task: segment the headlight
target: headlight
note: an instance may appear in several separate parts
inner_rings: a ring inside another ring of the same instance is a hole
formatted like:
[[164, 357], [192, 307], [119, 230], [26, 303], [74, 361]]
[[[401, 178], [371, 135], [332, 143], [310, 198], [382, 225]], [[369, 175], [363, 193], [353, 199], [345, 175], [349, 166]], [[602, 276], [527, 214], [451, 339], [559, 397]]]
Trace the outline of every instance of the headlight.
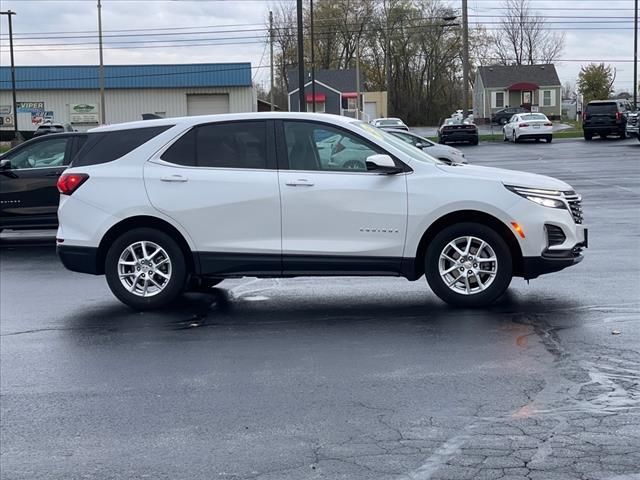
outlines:
[[551, 208], [566, 209], [566, 204], [562, 199], [562, 192], [554, 190], [538, 189], [523, 187], [505, 185], [506, 188], [516, 194], [542, 206]]

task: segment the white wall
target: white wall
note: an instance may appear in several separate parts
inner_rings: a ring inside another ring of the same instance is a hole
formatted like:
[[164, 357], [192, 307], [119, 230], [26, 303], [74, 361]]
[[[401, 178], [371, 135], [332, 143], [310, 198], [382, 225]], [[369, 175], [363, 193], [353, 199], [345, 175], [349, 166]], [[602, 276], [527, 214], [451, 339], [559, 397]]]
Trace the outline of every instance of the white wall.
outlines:
[[[187, 94], [207, 93], [212, 94], [229, 93], [229, 105], [231, 113], [256, 111], [257, 106], [253, 87], [223, 87], [225, 88], [127, 89], [106, 90], [105, 95], [106, 109], [106, 122], [110, 124], [141, 120], [141, 113], [166, 112], [166, 117], [187, 116]], [[45, 102], [45, 110], [50, 110], [54, 112], [54, 122], [68, 123], [70, 118], [69, 113], [69, 104], [100, 104], [99, 94], [98, 90], [31, 90], [17, 92], [17, 102]], [[30, 124], [29, 114], [19, 114], [19, 126], [20, 130], [33, 130]], [[0, 94], [0, 105], [12, 105], [11, 91], [3, 90]], [[80, 130], [95, 127], [88, 126], [75, 126]], [[4, 130], [12, 130], [12, 127], [0, 127]]]

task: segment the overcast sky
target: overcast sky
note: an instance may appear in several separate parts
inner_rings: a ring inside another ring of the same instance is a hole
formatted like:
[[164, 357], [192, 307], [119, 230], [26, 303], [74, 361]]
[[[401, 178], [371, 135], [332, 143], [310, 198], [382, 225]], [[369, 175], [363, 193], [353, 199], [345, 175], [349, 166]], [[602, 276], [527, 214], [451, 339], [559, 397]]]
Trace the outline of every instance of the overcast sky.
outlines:
[[[268, 12], [277, 2], [261, 0], [102, 0], [103, 26], [105, 37], [105, 64], [157, 63], [191, 63], [248, 61], [252, 64], [256, 82], [267, 84], [269, 56], [264, 41]], [[561, 61], [557, 65], [561, 81], [575, 82], [581, 65], [591, 60], [611, 63], [618, 71], [615, 89], [631, 91], [633, 84], [633, 0], [530, 0], [537, 13], [548, 15], [549, 27], [566, 32], [566, 46]], [[97, 28], [96, 0], [0, 0], [1, 10], [14, 10], [15, 57], [17, 65], [45, 65], [98, 64], [97, 38], [93, 36]], [[482, 22], [492, 29], [501, 12], [502, 0], [469, 0], [470, 22]], [[6, 15], [0, 21], [0, 61], [2, 65], [9, 65]], [[132, 37], [123, 35], [132, 33], [116, 30], [140, 30], [155, 29], [172, 35], [150, 36], [151, 31], [147, 30], [145, 36]], [[461, 0], [441, 0], [455, 7], [460, 7]], [[177, 42], [180, 46], [166, 46], [166, 41]], [[200, 34], [184, 34], [184, 32], [205, 32]], [[145, 42], [133, 44], [127, 42]]]

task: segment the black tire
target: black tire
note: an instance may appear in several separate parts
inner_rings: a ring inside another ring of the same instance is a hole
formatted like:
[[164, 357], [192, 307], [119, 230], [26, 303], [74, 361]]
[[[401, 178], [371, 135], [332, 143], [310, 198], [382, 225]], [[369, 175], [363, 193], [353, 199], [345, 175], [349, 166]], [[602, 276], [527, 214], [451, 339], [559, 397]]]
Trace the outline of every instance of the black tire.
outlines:
[[512, 139], [514, 143], [519, 143], [519, 139], [516, 134], [514, 129], [512, 136]]
[[593, 137], [594, 136], [590, 133], [586, 133], [585, 131], [584, 136], [585, 141], [591, 141]]
[[[425, 276], [430, 287], [437, 296], [448, 304], [459, 307], [480, 307], [489, 305], [503, 295], [509, 286], [513, 275], [512, 257], [509, 247], [503, 238], [494, 230], [486, 225], [475, 223], [460, 223], [444, 228], [430, 243], [425, 254]], [[472, 236], [486, 242], [496, 255], [497, 263], [497, 272], [493, 281], [485, 290], [466, 295], [455, 291], [446, 284], [439, 272], [439, 260], [441, 254], [449, 243], [458, 238], [465, 236]]]
[[552, 136], [548, 136], [547, 138], [546, 136], [546, 143], [552, 143], [553, 138]]
[[536, 143], [539, 143], [541, 139], [540, 138], [536, 138], [534, 139]]
[[475, 138], [477, 139], [475, 139], [470, 142], [471, 144], [472, 145], [477, 146], [479, 143], [479, 139]]
[[[108, 284], [114, 295], [125, 304], [137, 310], [148, 310], [160, 308], [169, 304], [178, 297], [185, 287], [187, 276], [187, 268], [183, 252], [175, 240], [164, 232], [150, 228], [138, 228], [125, 233], [116, 239], [108, 250], [105, 260], [105, 273]], [[166, 253], [170, 262], [171, 270], [169, 278], [161, 291], [154, 295], [145, 297], [136, 295], [125, 288], [119, 278], [118, 263], [121, 256], [129, 246], [141, 241], [152, 242], [162, 248]]]

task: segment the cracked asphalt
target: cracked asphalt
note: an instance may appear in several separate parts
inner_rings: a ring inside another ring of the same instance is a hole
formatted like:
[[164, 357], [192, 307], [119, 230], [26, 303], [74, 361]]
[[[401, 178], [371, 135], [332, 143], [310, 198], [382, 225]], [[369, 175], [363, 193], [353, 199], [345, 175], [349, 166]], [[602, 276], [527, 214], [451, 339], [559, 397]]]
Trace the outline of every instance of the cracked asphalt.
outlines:
[[640, 480], [640, 142], [628, 141], [557, 141], [552, 144], [485, 144], [464, 149], [471, 162], [546, 174], [568, 181], [582, 194], [591, 239], [584, 263], [529, 283], [515, 278], [508, 294], [497, 305], [485, 310], [454, 310], [441, 303], [421, 280], [353, 278], [249, 279], [226, 281], [206, 294], [190, 294], [170, 308], [154, 313], [133, 313], [111, 296], [103, 278], [66, 272], [56, 259], [51, 233], [4, 233], [0, 238], [0, 471], [3, 479], [349, 479], [422, 480], [427, 479]]

